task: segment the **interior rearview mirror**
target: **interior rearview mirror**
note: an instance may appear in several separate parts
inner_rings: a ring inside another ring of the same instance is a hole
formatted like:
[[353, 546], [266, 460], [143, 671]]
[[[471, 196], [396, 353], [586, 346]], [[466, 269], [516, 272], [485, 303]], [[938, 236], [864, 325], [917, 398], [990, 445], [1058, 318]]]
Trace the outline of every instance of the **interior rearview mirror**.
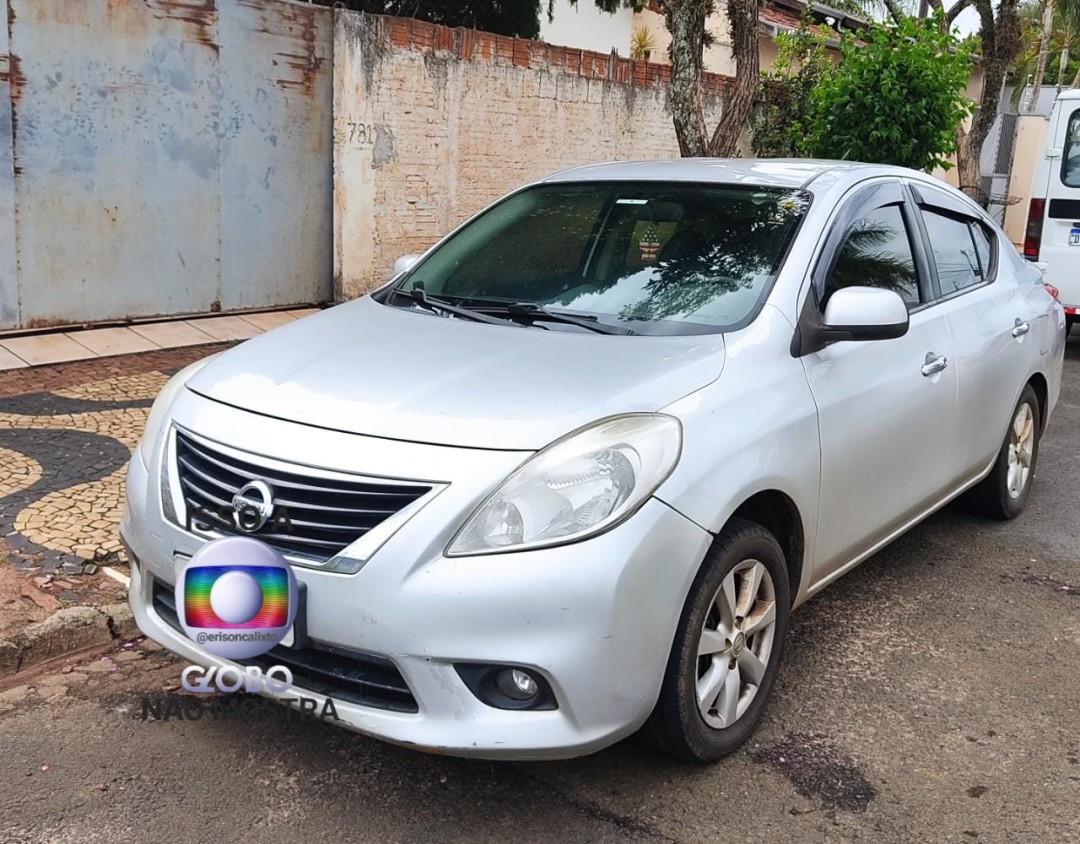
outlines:
[[394, 268], [394, 274], [395, 276], [407, 270], [418, 261], [421, 255], [417, 254], [406, 254], [401, 256], [395, 261]]
[[899, 294], [893, 291], [880, 288], [856, 286], [838, 289], [828, 300], [823, 318], [822, 328], [826, 341], [859, 341], [892, 339], [900, 337], [907, 333], [909, 322], [907, 306]]

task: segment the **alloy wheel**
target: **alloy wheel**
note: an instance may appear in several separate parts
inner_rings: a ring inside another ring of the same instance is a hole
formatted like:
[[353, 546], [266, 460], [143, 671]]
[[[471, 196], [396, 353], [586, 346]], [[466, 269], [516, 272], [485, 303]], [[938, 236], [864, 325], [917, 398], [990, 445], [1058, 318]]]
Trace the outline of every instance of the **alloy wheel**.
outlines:
[[764, 564], [756, 560], [745, 560], [726, 575], [710, 604], [699, 639], [697, 666], [696, 693], [699, 712], [707, 725], [719, 729], [730, 727], [744, 714], [756, 695], [764, 678], [773, 649], [776, 620], [776, 598], [773, 580]]
[[1030, 476], [1035, 444], [1034, 417], [1031, 407], [1027, 402], [1022, 402], [1018, 408], [1009, 432], [1006, 485], [1009, 496], [1013, 499], [1019, 498], [1026, 488]]

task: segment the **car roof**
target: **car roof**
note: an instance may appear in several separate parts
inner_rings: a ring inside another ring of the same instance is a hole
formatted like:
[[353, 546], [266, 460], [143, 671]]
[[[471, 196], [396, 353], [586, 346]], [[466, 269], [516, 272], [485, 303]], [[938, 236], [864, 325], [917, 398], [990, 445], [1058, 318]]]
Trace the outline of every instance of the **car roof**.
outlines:
[[911, 176], [913, 172], [902, 168], [853, 162], [804, 159], [744, 159], [685, 158], [647, 161], [610, 162], [580, 166], [561, 171], [545, 178], [543, 182], [573, 182], [619, 180], [624, 181], [671, 181], [736, 183], [793, 188], [805, 187], [817, 178], [827, 173], [836, 176], [857, 176], [882, 175]]

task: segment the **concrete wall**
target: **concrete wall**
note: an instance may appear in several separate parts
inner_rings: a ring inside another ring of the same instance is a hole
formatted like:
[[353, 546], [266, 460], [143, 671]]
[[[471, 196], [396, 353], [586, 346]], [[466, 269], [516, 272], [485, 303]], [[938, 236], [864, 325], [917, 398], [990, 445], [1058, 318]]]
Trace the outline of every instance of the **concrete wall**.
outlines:
[[555, 0], [553, 19], [549, 21], [547, 15], [547, 2], [544, 0], [541, 16], [540, 40], [548, 43], [607, 53], [615, 48], [624, 57], [629, 55], [633, 16], [632, 9], [622, 8], [612, 15], [597, 9], [593, 0], [579, 0], [575, 6], [568, 0]]
[[332, 270], [331, 9], [281, 0], [0, 0], [7, 24], [0, 39], [0, 329], [311, 302], [329, 298]]
[[[426, 249], [451, 228], [515, 186], [565, 167], [612, 159], [643, 159], [678, 156], [677, 144], [665, 100], [669, 67], [518, 39], [434, 26], [420, 21], [369, 16], [339, 10], [335, 13], [334, 48], [335, 294], [353, 298], [388, 279], [396, 257]], [[731, 80], [708, 76], [710, 124], [719, 115], [719, 93]]]
[[1043, 156], [1046, 136], [1049, 126], [1049, 117], [1035, 115], [1021, 115], [1018, 119], [1012, 171], [1010, 176], [1009, 195], [1019, 200], [1006, 209], [1004, 229], [1011, 241], [1018, 246], [1022, 246], [1025, 234], [1029, 203], [1031, 198], [1035, 173], [1038, 165]]

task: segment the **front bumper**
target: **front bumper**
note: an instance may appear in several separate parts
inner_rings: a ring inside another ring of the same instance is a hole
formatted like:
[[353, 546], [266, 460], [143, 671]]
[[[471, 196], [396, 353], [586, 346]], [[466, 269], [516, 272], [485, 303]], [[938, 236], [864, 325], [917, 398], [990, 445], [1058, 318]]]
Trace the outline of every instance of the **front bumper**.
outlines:
[[[445, 559], [440, 551], [464, 512], [449, 494], [410, 519], [357, 573], [346, 575], [295, 567], [306, 594], [307, 636], [321, 646], [363, 653], [392, 662], [417, 702], [415, 714], [360, 705], [330, 694], [343, 725], [370, 736], [431, 751], [488, 758], [562, 758], [591, 753], [637, 730], [655, 705], [684, 597], [712, 536], [658, 500], [649, 500], [630, 520], [604, 534], [573, 545], [501, 555]], [[146, 635], [193, 663], [205, 666], [230, 664], [210, 654], [169, 624], [153, 603], [153, 582], [173, 585], [176, 555], [191, 555], [203, 541], [161, 517], [158, 483], [136, 452], [128, 473], [128, 510], [121, 532], [133, 555], [130, 600], [137, 623]], [[484, 704], [470, 691], [454, 667], [458, 663], [505, 664], [530, 668], [542, 674], [553, 690], [558, 708], [545, 711], [507, 711]], [[293, 437], [274, 437], [279, 443], [295, 440], [295, 425], [246, 414], [245, 440], [256, 441], [276, 426], [292, 428]], [[312, 697], [321, 707], [325, 696], [297, 682], [283, 698]], [[335, 439], [346, 435], [313, 431], [305, 436]], [[447, 508], [459, 511], [447, 524]]]

